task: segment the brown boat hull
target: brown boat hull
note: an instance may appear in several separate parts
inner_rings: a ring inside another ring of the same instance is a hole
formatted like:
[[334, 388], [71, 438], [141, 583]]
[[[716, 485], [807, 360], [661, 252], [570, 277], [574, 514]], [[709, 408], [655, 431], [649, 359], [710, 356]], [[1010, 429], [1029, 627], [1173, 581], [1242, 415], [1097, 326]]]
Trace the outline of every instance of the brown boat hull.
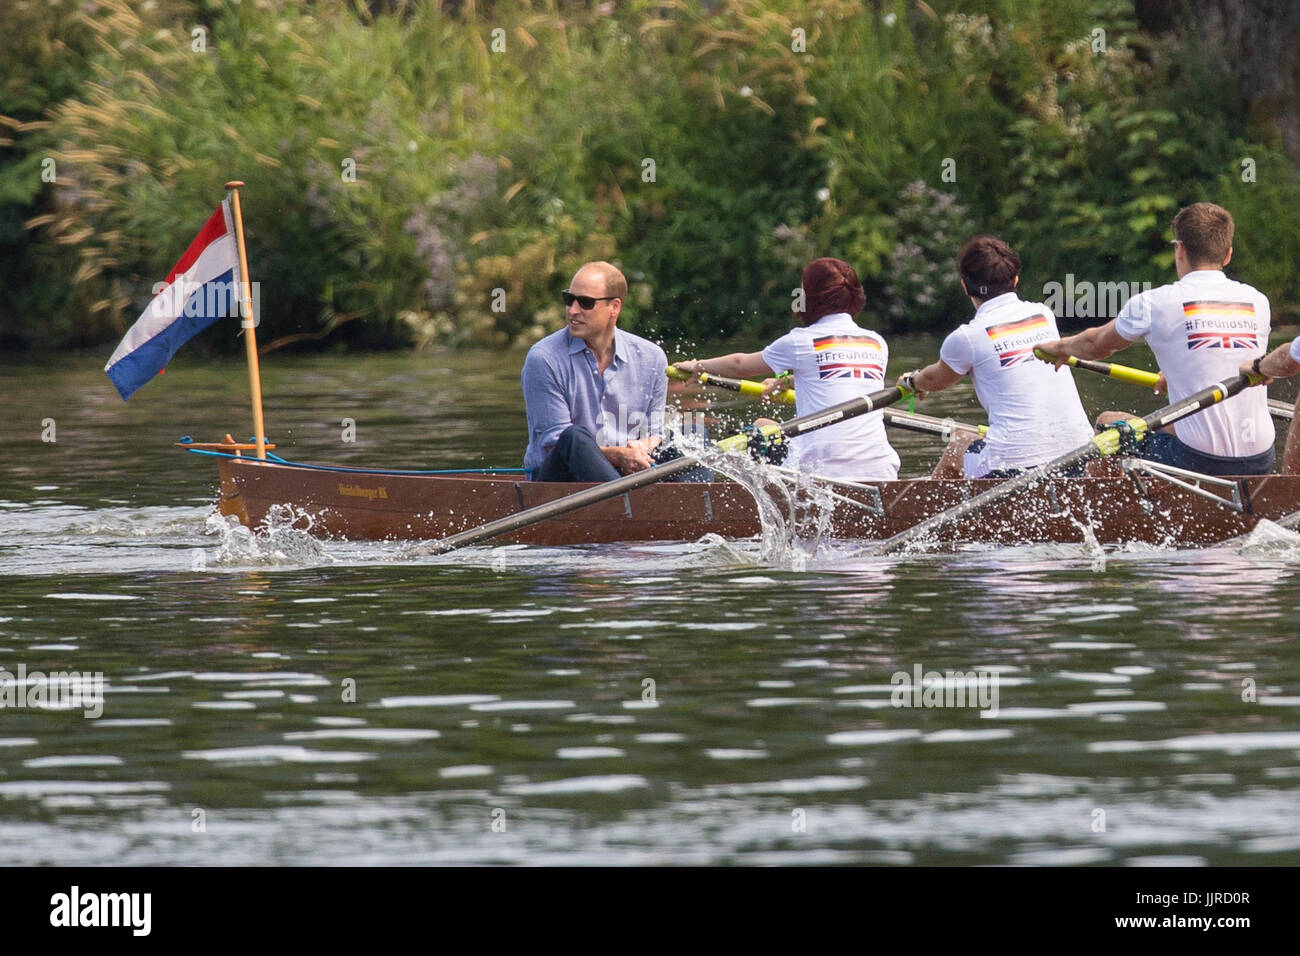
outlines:
[[[309, 517], [313, 534], [363, 540], [435, 540], [581, 490], [589, 485], [528, 482], [514, 477], [483, 474], [421, 475], [333, 471], [230, 457], [221, 461], [221, 510], [253, 529], [264, 523], [271, 507], [288, 504]], [[1234, 480], [1244, 509], [1240, 512], [1158, 479], [1117, 473], [1113, 477], [1051, 480], [981, 510], [978, 515], [947, 527], [935, 540], [950, 542], [1081, 542], [1092, 538], [1102, 545], [1137, 543], [1184, 547], [1210, 545], [1247, 532], [1263, 517], [1276, 520], [1300, 508], [1300, 476], [1269, 475]], [[762, 530], [754, 497], [740, 484], [725, 481], [707, 484], [660, 483], [520, 529], [497, 540], [542, 545], [694, 540], [706, 534], [743, 539]], [[879, 483], [879, 500], [863, 491], [837, 489], [868, 508], [837, 501], [831, 519], [830, 530], [836, 538], [882, 540], [997, 483], [993, 481], [941, 481], [915, 479]], [[809, 508], [786, 501], [778, 513], [795, 522], [815, 520]]]

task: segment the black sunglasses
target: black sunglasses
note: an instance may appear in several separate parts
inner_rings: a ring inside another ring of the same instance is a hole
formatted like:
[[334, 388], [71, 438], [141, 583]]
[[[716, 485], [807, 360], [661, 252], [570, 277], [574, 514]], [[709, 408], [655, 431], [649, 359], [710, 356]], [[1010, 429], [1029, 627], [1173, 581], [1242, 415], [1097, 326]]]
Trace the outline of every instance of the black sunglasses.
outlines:
[[616, 296], [595, 297], [582, 295], [576, 295], [568, 291], [561, 292], [563, 304], [567, 307], [575, 302], [585, 311], [591, 310], [598, 301], [606, 301], [615, 299], [620, 297]]

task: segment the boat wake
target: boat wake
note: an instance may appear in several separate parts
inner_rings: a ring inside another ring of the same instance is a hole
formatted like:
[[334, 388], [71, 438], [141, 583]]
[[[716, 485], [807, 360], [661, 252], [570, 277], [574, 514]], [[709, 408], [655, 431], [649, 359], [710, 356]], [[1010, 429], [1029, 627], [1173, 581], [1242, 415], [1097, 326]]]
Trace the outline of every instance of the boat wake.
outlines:
[[1248, 534], [1232, 543], [1239, 554], [1245, 557], [1294, 562], [1300, 562], [1300, 534], [1268, 519], [1262, 519]]

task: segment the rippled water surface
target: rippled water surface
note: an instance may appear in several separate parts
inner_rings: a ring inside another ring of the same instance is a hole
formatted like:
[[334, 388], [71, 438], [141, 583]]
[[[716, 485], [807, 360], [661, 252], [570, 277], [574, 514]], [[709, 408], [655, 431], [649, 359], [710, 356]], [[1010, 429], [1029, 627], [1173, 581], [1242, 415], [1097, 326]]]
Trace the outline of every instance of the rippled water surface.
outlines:
[[[242, 366], [189, 358], [122, 405], [94, 359], [0, 365], [6, 419], [0, 427], [0, 658], [12, 694], [0, 711], [0, 863], [184, 864], [359, 863], [807, 863], [1276, 864], [1300, 861], [1300, 659], [1300, 537], [1274, 527], [1216, 549], [1095, 552], [1077, 545], [978, 550], [900, 559], [860, 558], [848, 545], [798, 561], [764, 561], [757, 543], [710, 541], [556, 549], [487, 545], [440, 558], [408, 559], [403, 545], [313, 540], [287, 527], [252, 537], [211, 516], [217, 481], [212, 463], [168, 447], [182, 433], [205, 439], [251, 433]], [[389, 467], [517, 465], [525, 438], [517, 379], [521, 355], [430, 355], [266, 360], [267, 427], [287, 458]], [[986, 695], [996, 675], [997, 707], [893, 706], [894, 674], [979, 670]], [[1139, 390], [1079, 377], [1087, 406], [1155, 407]], [[55, 708], [60, 672], [103, 673], [102, 696]], [[918, 474], [938, 456], [935, 438], [897, 435], [906, 474]], [[919, 410], [979, 420], [965, 386]], [[895, 343], [896, 374], [932, 357], [934, 342]]]

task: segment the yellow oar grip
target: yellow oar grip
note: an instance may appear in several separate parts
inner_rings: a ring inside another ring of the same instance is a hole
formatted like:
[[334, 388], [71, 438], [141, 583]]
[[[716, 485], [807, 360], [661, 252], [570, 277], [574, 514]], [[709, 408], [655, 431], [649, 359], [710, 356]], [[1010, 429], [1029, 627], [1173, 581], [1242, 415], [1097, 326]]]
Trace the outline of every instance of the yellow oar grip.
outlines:
[[[1071, 356], [1065, 359], [1065, 363], [1072, 368], [1078, 368], [1104, 375], [1129, 383], [1154, 388], [1158, 381], [1158, 374], [1112, 363], [1081, 359]], [[1034, 348], [1034, 355], [1044, 362], [1055, 363], [1057, 357], [1039, 348]]]
[[[700, 372], [698, 378], [700, 384], [713, 385], [756, 397], [764, 395], [764, 387], [760, 382], [732, 379]], [[774, 393], [769, 397], [774, 401], [786, 404], [795, 404], [795, 392], [791, 389], [787, 388]], [[665, 370], [668, 377], [675, 380], [684, 381], [691, 379], [691, 374], [670, 364]]]
[[[1120, 428], [1115, 426], [1122, 423], [1113, 423], [1095, 436], [1092, 441], [1102, 457], [1108, 457], [1119, 453], [1122, 449], [1122, 444], [1124, 436]], [[1145, 437], [1148, 430], [1147, 423], [1141, 418], [1131, 418], [1125, 423], [1131, 430], [1134, 441], [1140, 441]]]
[[[750, 433], [740, 433], [721, 440], [716, 443], [717, 447], [725, 451], [744, 451], [749, 447]], [[780, 436], [782, 432], [780, 425], [763, 425], [756, 428], [768, 438]]]
[[[745, 380], [734, 380], [734, 386], [741, 394], [760, 395], [764, 392], [761, 384], [756, 382]], [[706, 372], [701, 372], [699, 376], [699, 380], [701, 384], [708, 385], [715, 378]]]
[[1154, 388], [1157, 384], [1159, 378], [1158, 374], [1149, 372], [1120, 365], [1116, 365], [1112, 363], [1107, 374], [1113, 378], [1133, 384]]
[[[748, 380], [739, 380], [739, 393], [755, 396], [763, 396], [764, 388], [761, 383]], [[791, 389], [787, 388], [772, 394], [771, 399], [777, 402], [788, 404], [795, 404], [795, 392]], [[708, 373], [702, 373], [699, 380], [703, 383], [708, 384]]]

